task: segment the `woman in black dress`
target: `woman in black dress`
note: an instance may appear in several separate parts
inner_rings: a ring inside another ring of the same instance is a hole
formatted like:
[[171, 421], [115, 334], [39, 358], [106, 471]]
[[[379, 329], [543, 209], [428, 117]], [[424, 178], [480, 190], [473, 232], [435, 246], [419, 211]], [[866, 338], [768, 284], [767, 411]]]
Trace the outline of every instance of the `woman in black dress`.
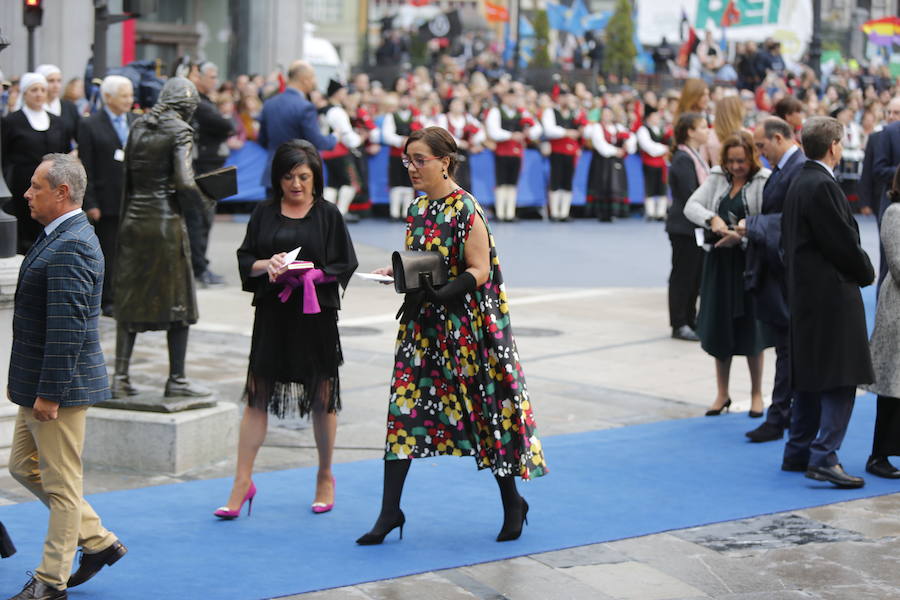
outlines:
[[[313, 512], [320, 513], [330, 511], [334, 503], [334, 480], [331, 467], [340, 397], [338, 368], [343, 362], [337, 324], [341, 288], [345, 288], [358, 264], [350, 236], [340, 212], [336, 206], [324, 200], [322, 170], [317, 151], [308, 141], [294, 140], [279, 147], [274, 156], [271, 170], [273, 198], [259, 205], [252, 214], [243, 243], [237, 253], [243, 289], [254, 294], [253, 304], [256, 308], [247, 379], [244, 395], [247, 403], [241, 423], [235, 481], [228, 503], [214, 513], [225, 520], [237, 517], [244, 502], [253, 498], [256, 490], [251, 478], [254, 460], [265, 438], [269, 412], [280, 418], [290, 414], [311, 415], [319, 458], [319, 466]], [[300, 245], [301, 249], [296, 260], [313, 262], [313, 268], [294, 280], [301, 283], [294, 289], [284, 283], [284, 278], [293, 274], [285, 262], [286, 254]]]
[[3, 208], [6, 212], [16, 217], [18, 234], [17, 251], [25, 255], [42, 229], [41, 225], [30, 217], [30, 212], [24, 194], [30, 186], [31, 177], [45, 154], [53, 153], [66, 153], [70, 149], [66, 143], [64, 127], [60, 118], [47, 112], [44, 107], [47, 96], [47, 80], [37, 73], [25, 73], [20, 80], [20, 92], [23, 102], [21, 109], [6, 116], [2, 125], [2, 147], [3, 169], [12, 197]]
[[744, 288], [745, 252], [742, 237], [734, 229], [741, 219], [761, 213], [762, 192], [771, 171], [761, 167], [752, 136], [742, 131], [731, 136], [724, 141], [721, 153], [721, 166], [712, 167], [709, 178], [689, 197], [684, 213], [691, 222], [710, 230], [714, 240], [704, 262], [700, 294], [700, 309], [697, 320], [697, 332], [704, 350], [716, 359], [717, 397], [706, 416], [717, 416], [730, 407], [729, 380], [731, 362], [734, 356], [746, 356], [751, 378], [751, 417], [760, 417], [764, 414], [761, 387], [763, 364], [763, 350], [774, 345], [772, 334], [767, 325], [755, 317], [754, 305], [749, 293]]
[[50, 114], [54, 114], [62, 119], [66, 137], [66, 141], [70, 149], [76, 145], [78, 130], [81, 118], [78, 108], [74, 102], [63, 98], [63, 82], [61, 70], [56, 65], [48, 64], [43, 64], [34, 69], [37, 73], [44, 76], [47, 81], [47, 95], [45, 108]]

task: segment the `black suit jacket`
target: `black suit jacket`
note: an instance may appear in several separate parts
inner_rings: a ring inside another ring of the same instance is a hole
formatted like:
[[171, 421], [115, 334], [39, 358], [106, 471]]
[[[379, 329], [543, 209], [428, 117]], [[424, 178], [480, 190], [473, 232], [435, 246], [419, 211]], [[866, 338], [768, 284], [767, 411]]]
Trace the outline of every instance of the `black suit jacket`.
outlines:
[[696, 226], [684, 216], [684, 208], [689, 198], [699, 186], [695, 165], [690, 155], [686, 152], [679, 149], [673, 155], [668, 175], [670, 188], [672, 196], [672, 204], [667, 213], [665, 229], [667, 233], [678, 235], [692, 235]]
[[[84, 210], [99, 208], [102, 216], [117, 216], [121, 208], [124, 172], [124, 161], [115, 160], [116, 150], [124, 149], [106, 110], [102, 109], [83, 121], [79, 129], [79, 156], [87, 173], [87, 185], [84, 201]], [[129, 128], [136, 117], [133, 113], [125, 113]]]
[[861, 201], [868, 206], [878, 215], [881, 204], [882, 196], [884, 192], [884, 182], [877, 181], [874, 173], [875, 159], [879, 147], [882, 131], [877, 131], [870, 134], [866, 145], [862, 169], [857, 187], [857, 192]]
[[234, 132], [232, 121], [222, 116], [213, 102], [205, 94], [200, 94], [200, 102], [194, 114], [194, 127], [197, 140], [197, 157], [195, 169], [196, 174], [204, 173], [222, 167], [227, 157], [219, 154], [220, 147]]
[[872, 264], [860, 244], [858, 228], [845, 195], [831, 174], [820, 164], [808, 160], [792, 182], [785, 200], [782, 228], [782, 240], [787, 278], [787, 288], [790, 313], [789, 338], [792, 388], [799, 391], [816, 392], [874, 382], [874, 378], [869, 349], [864, 307], [859, 287], [872, 284], [875, 275]]
[[61, 114], [59, 115], [63, 122], [66, 138], [66, 143], [71, 144], [77, 141], [80, 124], [82, 117], [75, 103], [69, 100], [61, 99]]
[[744, 276], [746, 289], [752, 292], [757, 316], [765, 322], [785, 329], [788, 324], [788, 312], [781, 247], [782, 214], [786, 194], [792, 182], [805, 163], [807, 158], [799, 148], [789, 157], [783, 168], [772, 174], [767, 181], [763, 191], [763, 201], [760, 215], [747, 216], [746, 221], [748, 243]]

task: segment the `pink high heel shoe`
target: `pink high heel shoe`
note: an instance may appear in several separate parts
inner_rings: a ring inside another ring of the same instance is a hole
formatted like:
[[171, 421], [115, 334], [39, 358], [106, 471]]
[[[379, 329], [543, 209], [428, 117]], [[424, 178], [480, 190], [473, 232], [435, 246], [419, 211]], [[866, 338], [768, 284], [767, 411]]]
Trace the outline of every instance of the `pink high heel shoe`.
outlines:
[[[326, 513], [332, 510], [334, 506], [334, 502], [330, 503], [314, 502], [311, 506], [312, 512], [318, 514]], [[333, 491], [336, 492], [336, 480], [332, 477], [333, 487]]]
[[250, 516], [252, 509], [252, 503], [257, 491], [255, 484], [251, 481], [250, 486], [245, 496], [237, 510], [230, 510], [227, 506], [223, 506], [215, 510], [213, 514], [217, 517], [224, 520], [232, 520], [237, 518], [240, 514], [244, 503], [248, 503], [248, 509], [247, 516]]

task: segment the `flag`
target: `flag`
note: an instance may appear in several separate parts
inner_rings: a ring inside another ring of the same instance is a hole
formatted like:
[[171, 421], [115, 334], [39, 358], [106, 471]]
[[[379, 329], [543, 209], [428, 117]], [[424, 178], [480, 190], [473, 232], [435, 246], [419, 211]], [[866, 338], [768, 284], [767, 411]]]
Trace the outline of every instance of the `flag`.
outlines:
[[582, 0], [575, 0], [572, 6], [568, 12], [568, 18], [566, 22], [566, 30], [577, 36], [583, 35], [585, 31], [584, 20], [591, 15], [590, 14]]
[[729, 0], [725, 10], [722, 15], [720, 25], [724, 28], [734, 25], [740, 22], [741, 18], [741, 14], [735, 4], [734, 0]]
[[519, 26], [519, 34], [520, 38], [531, 37], [535, 37], [535, 30], [531, 24], [524, 15], [520, 17]]
[[896, 17], [888, 17], [869, 21], [861, 26], [862, 31], [868, 35], [869, 42], [875, 45], [890, 47], [895, 43], [900, 43], [900, 18]]
[[490, 22], [509, 22], [509, 13], [507, 9], [500, 5], [485, 1], [486, 20]]
[[591, 31], [599, 31], [605, 29], [612, 15], [612, 11], [603, 11], [605, 12], [594, 13], [589, 15], [582, 20], [585, 29]]
[[[676, 63], [683, 68], [687, 68], [688, 67], [690, 55], [696, 51], [696, 47], [699, 45], [699, 39], [693, 26], [688, 21], [688, 36], [686, 41], [682, 45], [679, 50]], [[683, 22], [686, 17], [683, 12]]]
[[546, 9], [550, 28], [557, 30], [566, 30], [568, 17], [567, 16], [567, 8], [564, 6], [557, 3], [547, 2]]
[[420, 7], [429, 4], [430, 0], [409, 0], [410, 4], [414, 6]]
[[424, 24], [419, 29], [419, 34], [423, 39], [428, 40], [435, 38], [453, 38], [462, 34], [462, 26], [459, 17], [458, 11], [454, 10], [447, 13], [440, 13]]

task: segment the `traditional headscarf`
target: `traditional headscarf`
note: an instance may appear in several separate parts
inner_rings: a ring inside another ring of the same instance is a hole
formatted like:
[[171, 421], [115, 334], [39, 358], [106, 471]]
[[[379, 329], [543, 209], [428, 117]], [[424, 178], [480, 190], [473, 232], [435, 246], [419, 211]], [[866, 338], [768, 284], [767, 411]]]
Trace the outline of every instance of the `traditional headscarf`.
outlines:
[[46, 78], [42, 75], [37, 73], [29, 72], [21, 76], [19, 82], [20, 92], [17, 101], [16, 107], [23, 112], [32, 128], [38, 131], [46, 131], [49, 127], [49, 117], [46, 110], [34, 110], [28, 107], [24, 102], [24, 97], [28, 89], [34, 85], [41, 84], [47, 86]]
[[[61, 71], [56, 65], [48, 64], [43, 64], [38, 66], [35, 70], [36, 73], [41, 75], [46, 78], [53, 74], [63, 75]], [[59, 116], [61, 115], [61, 101], [59, 96], [56, 99], [50, 100], [46, 103], [45, 108], [47, 111]]]

